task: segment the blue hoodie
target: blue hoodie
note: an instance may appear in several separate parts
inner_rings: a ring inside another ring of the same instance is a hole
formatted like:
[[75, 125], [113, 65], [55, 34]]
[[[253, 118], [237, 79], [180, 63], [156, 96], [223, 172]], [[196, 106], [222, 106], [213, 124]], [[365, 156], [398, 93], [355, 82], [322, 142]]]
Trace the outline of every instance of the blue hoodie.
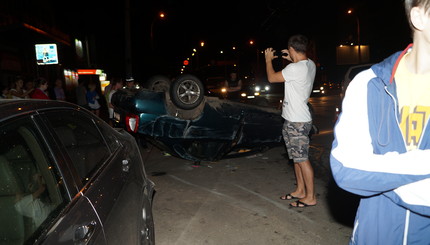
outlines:
[[427, 122], [417, 149], [408, 151], [399, 125], [400, 115], [397, 101], [396, 86], [394, 76], [398, 63], [407, 50], [413, 46], [409, 46], [405, 51], [396, 53], [378, 64], [374, 65], [369, 69], [358, 74], [349, 85], [342, 103], [342, 112], [335, 126], [335, 136], [330, 157], [331, 167], [335, 181], [341, 188], [361, 196], [360, 204], [356, 215], [353, 233], [349, 244], [430, 244], [430, 129]]

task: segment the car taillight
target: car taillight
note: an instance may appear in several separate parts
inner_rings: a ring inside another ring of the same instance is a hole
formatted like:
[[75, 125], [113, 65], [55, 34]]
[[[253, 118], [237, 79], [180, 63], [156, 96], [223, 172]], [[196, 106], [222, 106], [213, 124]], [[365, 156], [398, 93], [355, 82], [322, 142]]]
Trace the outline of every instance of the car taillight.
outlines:
[[139, 117], [136, 115], [128, 114], [130, 115], [126, 115], [125, 120], [126, 126], [128, 131], [136, 133], [138, 130], [139, 121]]

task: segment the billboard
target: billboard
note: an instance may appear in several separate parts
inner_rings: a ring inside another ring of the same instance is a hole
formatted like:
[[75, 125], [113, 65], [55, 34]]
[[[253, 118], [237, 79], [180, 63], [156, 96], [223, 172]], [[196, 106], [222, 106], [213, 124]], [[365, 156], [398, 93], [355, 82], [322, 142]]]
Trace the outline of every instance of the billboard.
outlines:
[[36, 55], [36, 60], [38, 65], [58, 64], [57, 44], [37, 44], [35, 45]]
[[[359, 50], [358, 45], [342, 45], [337, 47], [336, 46], [336, 51], [337, 65], [345, 65], [358, 64], [365, 63], [369, 62], [370, 58], [369, 47], [368, 45], [360, 45], [360, 49]], [[359, 54], [360, 51], [360, 56]]]

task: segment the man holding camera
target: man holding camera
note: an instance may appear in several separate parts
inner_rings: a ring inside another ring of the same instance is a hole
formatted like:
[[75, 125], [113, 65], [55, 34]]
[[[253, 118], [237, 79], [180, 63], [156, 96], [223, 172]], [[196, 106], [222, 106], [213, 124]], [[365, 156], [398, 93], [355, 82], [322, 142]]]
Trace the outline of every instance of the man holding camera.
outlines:
[[269, 82], [273, 83], [284, 82], [285, 89], [282, 110], [282, 116], [285, 120], [282, 132], [288, 152], [289, 158], [293, 160], [296, 179], [297, 183], [296, 190], [280, 198], [283, 200], [288, 200], [299, 199], [289, 204], [290, 206], [304, 208], [302, 207], [314, 206], [317, 202], [314, 187], [314, 172], [308, 156], [309, 148], [309, 133], [312, 127], [312, 118], [307, 104], [311, 93], [316, 71], [315, 63], [307, 57], [308, 39], [302, 35], [294, 35], [288, 39], [288, 49], [282, 50], [282, 58], [292, 61], [281, 71], [275, 72], [272, 61], [279, 56], [274, 55], [275, 51], [271, 48], [265, 49], [266, 70]]

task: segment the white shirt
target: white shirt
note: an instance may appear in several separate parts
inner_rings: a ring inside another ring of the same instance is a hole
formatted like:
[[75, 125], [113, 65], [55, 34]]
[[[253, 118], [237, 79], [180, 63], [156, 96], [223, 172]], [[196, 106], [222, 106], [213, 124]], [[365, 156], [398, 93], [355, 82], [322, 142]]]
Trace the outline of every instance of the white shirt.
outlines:
[[293, 122], [308, 122], [312, 121], [311, 115], [307, 104], [312, 90], [316, 71], [315, 63], [311, 60], [307, 59], [295, 63], [291, 63], [282, 70], [282, 74], [285, 80], [284, 87], [284, 98], [282, 112], [282, 117], [287, 120]]
[[114, 116], [114, 108], [111, 108], [109, 105], [111, 103], [112, 95], [117, 91], [115, 90], [111, 90], [108, 95], [108, 105], [109, 118], [111, 118], [111, 120]]

